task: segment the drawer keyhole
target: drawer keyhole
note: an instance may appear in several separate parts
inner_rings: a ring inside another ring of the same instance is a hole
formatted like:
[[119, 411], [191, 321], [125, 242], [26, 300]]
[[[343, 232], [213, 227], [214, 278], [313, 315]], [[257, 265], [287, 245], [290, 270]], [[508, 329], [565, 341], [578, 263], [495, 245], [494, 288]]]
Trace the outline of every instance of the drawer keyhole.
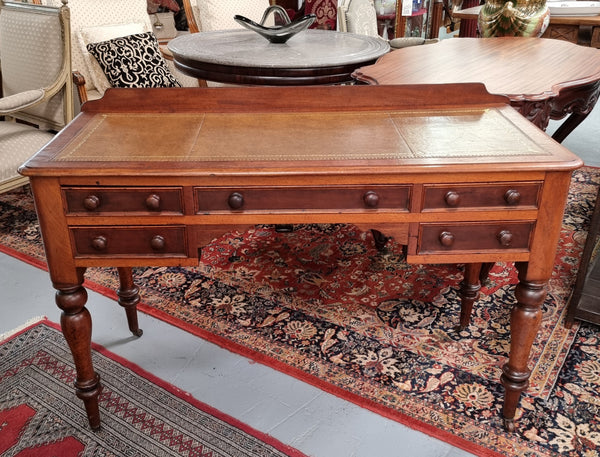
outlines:
[[376, 192], [372, 191], [369, 191], [364, 194], [363, 199], [364, 202], [366, 206], [371, 208], [375, 208], [378, 206], [379, 202], [379, 196]]
[[513, 239], [513, 234], [508, 230], [502, 230], [497, 234], [497, 238], [499, 242], [503, 247], [507, 247], [511, 246]]
[[165, 249], [166, 243], [164, 237], [163, 237], [159, 235], [154, 235], [150, 242], [150, 244], [151, 248], [156, 251], [161, 251]]
[[440, 233], [439, 238], [440, 243], [445, 247], [450, 247], [454, 244], [455, 238], [454, 234], [448, 231], [444, 231]]
[[504, 195], [505, 202], [509, 205], [516, 205], [520, 202], [521, 196], [520, 192], [517, 192], [519, 191], [512, 189], [508, 189]]
[[445, 201], [448, 206], [455, 207], [459, 205], [460, 201], [460, 195], [458, 192], [454, 191], [449, 191], [445, 194], [444, 199]]
[[91, 244], [93, 248], [94, 249], [98, 251], [105, 251], [107, 247], [107, 238], [104, 236], [99, 235], [101, 236], [97, 236], [92, 240]]
[[146, 206], [148, 210], [152, 211], [156, 211], [160, 210], [160, 206], [161, 200], [159, 195], [155, 194], [151, 194], [146, 198], [145, 203]]
[[94, 211], [99, 208], [99, 207], [101, 203], [100, 199], [97, 195], [91, 194], [84, 198], [83, 203], [84, 208], [89, 211]]
[[242, 194], [237, 192], [234, 192], [229, 196], [228, 200], [228, 204], [231, 209], [239, 209], [243, 207], [244, 203], [244, 198]]

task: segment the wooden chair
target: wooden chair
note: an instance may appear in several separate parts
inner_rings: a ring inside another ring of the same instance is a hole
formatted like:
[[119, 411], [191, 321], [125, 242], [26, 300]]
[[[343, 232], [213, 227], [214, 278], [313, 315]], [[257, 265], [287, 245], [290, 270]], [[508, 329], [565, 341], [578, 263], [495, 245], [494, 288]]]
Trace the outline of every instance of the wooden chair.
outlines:
[[25, 3], [0, 0], [0, 47], [3, 97], [0, 101], [0, 115], [5, 117], [0, 123], [0, 193], [27, 184], [27, 178], [18, 174], [17, 169], [44, 145], [73, 118], [74, 110], [71, 70], [69, 11], [66, 0], [57, 8]]

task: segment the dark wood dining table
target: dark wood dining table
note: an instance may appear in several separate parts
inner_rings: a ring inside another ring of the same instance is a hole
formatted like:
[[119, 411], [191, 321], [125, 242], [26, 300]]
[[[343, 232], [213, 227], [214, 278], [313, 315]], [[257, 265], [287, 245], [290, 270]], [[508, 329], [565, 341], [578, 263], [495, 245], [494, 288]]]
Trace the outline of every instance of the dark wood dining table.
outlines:
[[354, 79], [368, 84], [381, 85], [414, 84], [442, 84], [476, 82], [483, 83], [490, 93], [508, 96], [512, 106], [538, 127], [545, 129], [550, 119], [562, 119], [569, 115], [553, 135], [554, 139], [561, 142], [586, 118], [596, 104], [600, 90], [600, 53], [598, 49], [576, 45], [565, 41], [550, 39], [506, 37], [489, 39], [471, 38], [449, 39], [433, 44], [399, 49], [385, 55], [374, 64], [357, 69], [353, 74]]

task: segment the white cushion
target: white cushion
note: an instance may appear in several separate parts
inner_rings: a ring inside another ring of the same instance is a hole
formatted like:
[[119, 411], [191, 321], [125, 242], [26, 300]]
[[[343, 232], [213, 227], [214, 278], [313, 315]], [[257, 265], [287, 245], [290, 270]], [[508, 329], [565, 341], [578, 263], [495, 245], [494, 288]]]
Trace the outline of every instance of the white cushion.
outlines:
[[[209, 31], [242, 28], [233, 18], [237, 14], [248, 18], [259, 24], [265, 11], [270, 5], [269, 0], [196, 0], [196, 6], [198, 13], [197, 24], [201, 31]], [[273, 15], [271, 15], [266, 25], [273, 25]]]
[[92, 84], [102, 95], [106, 89], [112, 87], [107, 79], [105, 74], [95, 58], [87, 51], [87, 45], [97, 43], [148, 31], [147, 26], [142, 23], [130, 23], [128, 24], [115, 24], [87, 27], [83, 27], [77, 32], [77, 36], [88, 74]]

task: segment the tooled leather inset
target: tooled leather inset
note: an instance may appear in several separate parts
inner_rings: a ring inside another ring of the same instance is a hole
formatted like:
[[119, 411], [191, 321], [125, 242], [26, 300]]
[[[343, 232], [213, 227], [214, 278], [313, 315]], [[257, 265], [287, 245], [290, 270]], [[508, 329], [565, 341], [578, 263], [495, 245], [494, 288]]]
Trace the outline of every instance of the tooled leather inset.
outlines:
[[[200, 162], [385, 160], [412, 160], [442, 158], [458, 159], [466, 157], [510, 157], [513, 149], [518, 156], [540, 157], [548, 154], [542, 146], [536, 144], [524, 134], [515, 135], [514, 148], [507, 150], [504, 141], [507, 131], [514, 132], [514, 124], [496, 110], [466, 108], [438, 111], [407, 111], [366, 113], [354, 112], [320, 113], [316, 115], [309, 113], [230, 113], [182, 114], [113, 114], [99, 115], [80, 132], [55, 160], [62, 161], [193, 161]], [[161, 150], [156, 147], [163, 133], [155, 125], [159, 125], [178, 140], [178, 147]], [[119, 147], [107, 148], [104, 139], [110, 135], [118, 135]], [[448, 118], [456, 118], [465, 129], [447, 129]], [[464, 131], [473, 132], [468, 135], [460, 134]]]

